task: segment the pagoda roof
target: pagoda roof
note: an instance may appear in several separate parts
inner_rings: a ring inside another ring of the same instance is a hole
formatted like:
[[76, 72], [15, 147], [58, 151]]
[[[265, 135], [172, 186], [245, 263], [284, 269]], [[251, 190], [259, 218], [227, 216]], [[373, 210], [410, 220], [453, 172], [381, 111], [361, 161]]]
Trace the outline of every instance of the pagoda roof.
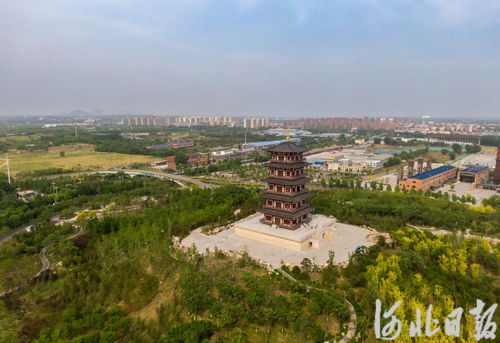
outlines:
[[276, 194], [268, 193], [262, 193], [261, 196], [267, 199], [269, 199], [287, 202], [295, 202], [304, 200], [312, 196], [312, 193], [308, 192], [304, 192], [297, 195], [292, 195], [288, 196]]
[[267, 167], [278, 168], [302, 168], [306, 167], [311, 164], [307, 162], [296, 162], [292, 163], [288, 162], [267, 162], [263, 164]]
[[260, 212], [265, 214], [272, 215], [289, 219], [293, 219], [297, 218], [314, 210], [311, 206], [307, 206], [295, 212], [287, 212], [275, 210], [267, 208], [264, 208], [260, 209]]
[[270, 147], [264, 150], [268, 152], [289, 153], [302, 153], [310, 150], [291, 142], [283, 142], [283, 143]]
[[296, 179], [292, 180], [288, 180], [276, 178], [267, 178], [260, 180], [263, 182], [281, 185], [291, 185], [289, 186], [299, 185], [303, 184], [309, 181], [311, 179], [304, 177], [303, 177]]

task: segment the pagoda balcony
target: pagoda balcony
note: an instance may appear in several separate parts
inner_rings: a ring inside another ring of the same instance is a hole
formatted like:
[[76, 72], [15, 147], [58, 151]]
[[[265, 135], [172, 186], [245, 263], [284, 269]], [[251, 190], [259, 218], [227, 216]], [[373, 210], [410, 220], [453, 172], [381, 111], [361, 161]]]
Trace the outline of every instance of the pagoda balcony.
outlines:
[[310, 205], [306, 203], [306, 204], [303, 205], [298, 207], [293, 208], [277, 207], [265, 204], [262, 208], [266, 208], [270, 210], [278, 211], [288, 213], [292, 213], [301, 211], [306, 208], [310, 208]]
[[284, 175], [280, 176], [272, 174], [267, 174], [268, 178], [283, 180], [287, 180], [291, 181], [300, 179], [305, 177], [307, 175], [305, 173], [301, 174], [292, 176], [288, 176]]
[[273, 216], [280, 217], [288, 219], [294, 219], [310, 213], [315, 209], [308, 205], [304, 206], [303, 206], [298, 209], [296, 207], [295, 211], [282, 211], [281, 209], [271, 208], [265, 206], [260, 209], [260, 213], [268, 214]]
[[261, 196], [265, 197], [266, 194], [278, 195], [290, 197], [295, 197], [303, 194], [307, 194], [310, 193], [307, 188], [305, 188], [297, 192], [287, 192], [283, 191], [279, 192], [275, 190], [272, 190], [266, 189], [265, 193]]
[[273, 175], [269, 175], [265, 178], [261, 180], [263, 182], [280, 186], [294, 186], [301, 185], [311, 180], [304, 174], [303, 174], [299, 176], [301, 177], [297, 177], [293, 179], [285, 179], [279, 178]]
[[293, 160], [285, 160], [275, 159], [271, 158], [269, 161], [270, 163], [287, 164], [292, 164], [307, 163], [305, 158], [301, 158]]

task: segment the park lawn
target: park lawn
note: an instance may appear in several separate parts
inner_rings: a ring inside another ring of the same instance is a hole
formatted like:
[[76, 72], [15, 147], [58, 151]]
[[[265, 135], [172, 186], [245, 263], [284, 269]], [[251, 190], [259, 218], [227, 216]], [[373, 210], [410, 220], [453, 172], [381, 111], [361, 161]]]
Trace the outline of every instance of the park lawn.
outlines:
[[[92, 169], [104, 169], [112, 167], [128, 165], [134, 163], [149, 163], [158, 159], [157, 157], [137, 155], [103, 152], [95, 152], [92, 145], [86, 145], [81, 144], [77, 145], [62, 146], [51, 148], [47, 151], [33, 152], [21, 152], [9, 155], [10, 160], [11, 171], [13, 175], [40, 170], [45, 170], [51, 168], [57, 168], [81, 170]], [[59, 156], [61, 151], [65, 153], [64, 157]]]

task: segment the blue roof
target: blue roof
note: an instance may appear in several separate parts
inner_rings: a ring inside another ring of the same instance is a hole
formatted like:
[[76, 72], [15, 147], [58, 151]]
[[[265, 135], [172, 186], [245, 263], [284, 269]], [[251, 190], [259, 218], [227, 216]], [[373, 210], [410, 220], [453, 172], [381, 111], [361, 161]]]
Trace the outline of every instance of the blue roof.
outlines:
[[408, 178], [423, 180], [433, 176], [437, 175], [455, 168], [456, 167], [450, 166], [443, 166], [418, 174], [414, 175]]
[[488, 167], [482, 166], [470, 166], [460, 172], [465, 172], [478, 174], [485, 171], [486, 170], [488, 170]]

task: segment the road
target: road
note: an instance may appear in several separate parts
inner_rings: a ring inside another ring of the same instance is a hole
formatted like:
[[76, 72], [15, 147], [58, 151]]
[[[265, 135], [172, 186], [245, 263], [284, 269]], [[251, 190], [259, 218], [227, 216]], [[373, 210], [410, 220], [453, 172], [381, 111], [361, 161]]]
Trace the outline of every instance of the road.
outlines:
[[161, 172], [146, 170], [120, 170], [128, 174], [133, 173], [138, 173], [135, 175], [142, 175], [144, 174], [161, 179], [170, 179], [175, 181], [191, 183], [201, 188], [214, 188], [220, 186], [216, 185], [205, 183], [197, 179], [191, 178], [183, 175], [177, 174], [173, 174]]
[[[46, 257], [47, 251], [54, 245], [54, 241], [41, 249], [40, 254], [40, 259], [42, 263], [42, 266], [38, 273], [32, 278], [30, 280], [28, 283], [38, 278], [44, 274], [50, 267], [50, 260]], [[27, 283], [25, 283], [16, 286], [0, 294], [0, 299], [10, 294], [18, 291], [24, 288]], [[78, 229], [77, 232], [65, 238], [64, 240], [67, 241], [74, 238], [78, 236], [84, 232], [84, 228], [82, 226], [74, 224]]]
[[0, 243], [4, 242], [5, 241], [16, 234], [24, 231], [29, 225], [24, 225], [26, 226], [22, 226], [15, 229], [14, 230], [0, 236]]
[[[209, 184], [196, 179], [181, 175], [153, 171], [147, 170], [105, 170], [101, 171], [91, 171], [79, 172], [64, 174], [57, 174], [49, 175], [39, 178], [54, 178], [64, 176], [70, 176], [90, 174], [115, 174], [121, 171], [128, 175], [134, 176], [139, 175], [145, 175], [161, 179], [171, 180], [175, 182], [182, 187], [187, 187], [183, 182], [187, 183], [191, 183], [199, 187], [204, 189], [220, 187], [219, 185]], [[25, 225], [7, 233], [0, 236], [0, 243], [4, 242], [4, 241], [18, 233], [23, 231], [30, 225]]]
[[[354, 308], [352, 304], [348, 300], [344, 298], [344, 300], [347, 304], [349, 308], [350, 316], [347, 333], [345, 335], [338, 343], [348, 343], [355, 335], [356, 330], [357, 316]], [[308, 291], [309, 290], [314, 289], [322, 292], [326, 292], [327, 290], [309, 286], [305, 284], [300, 282], [294, 278], [289, 274], [290, 273], [285, 272], [281, 267], [276, 270], [290, 281], [296, 282], [304, 285]]]
[[115, 174], [121, 172], [131, 176], [144, 175], [154, 177], [160, 179], [165, 179], [170, 180], [176, 182], [179, 186], [183, 187], [187, 187], [183, 182], [187, 183], [191, 183], [201, 188], [211, 188], [220, 187], [217, 185], [209, 184], [193, 178], [178, 174], [174, 174], [156, 171], [146, 170], [138, 169], [140, 170], [126, 170], [118, 169], [116, 170], [103, 170], [85, 171], [68, 173], [60, 174], [55, 174], [37, 177], [37, 179], [48, 178], [48, 179], [66, 176], [74, 176], [92, 174]]
[[40, 270], [35, 276], [35, 278], [36, 278], [41, 275], [50, 268], [50, 262], [46, 256], [48, 249], [52, 247], [52, 244], [48, 244], [50, 245], [43, 247], [41, 251], [40, 252], [40, 257], [42, 264], [42, 266]]

